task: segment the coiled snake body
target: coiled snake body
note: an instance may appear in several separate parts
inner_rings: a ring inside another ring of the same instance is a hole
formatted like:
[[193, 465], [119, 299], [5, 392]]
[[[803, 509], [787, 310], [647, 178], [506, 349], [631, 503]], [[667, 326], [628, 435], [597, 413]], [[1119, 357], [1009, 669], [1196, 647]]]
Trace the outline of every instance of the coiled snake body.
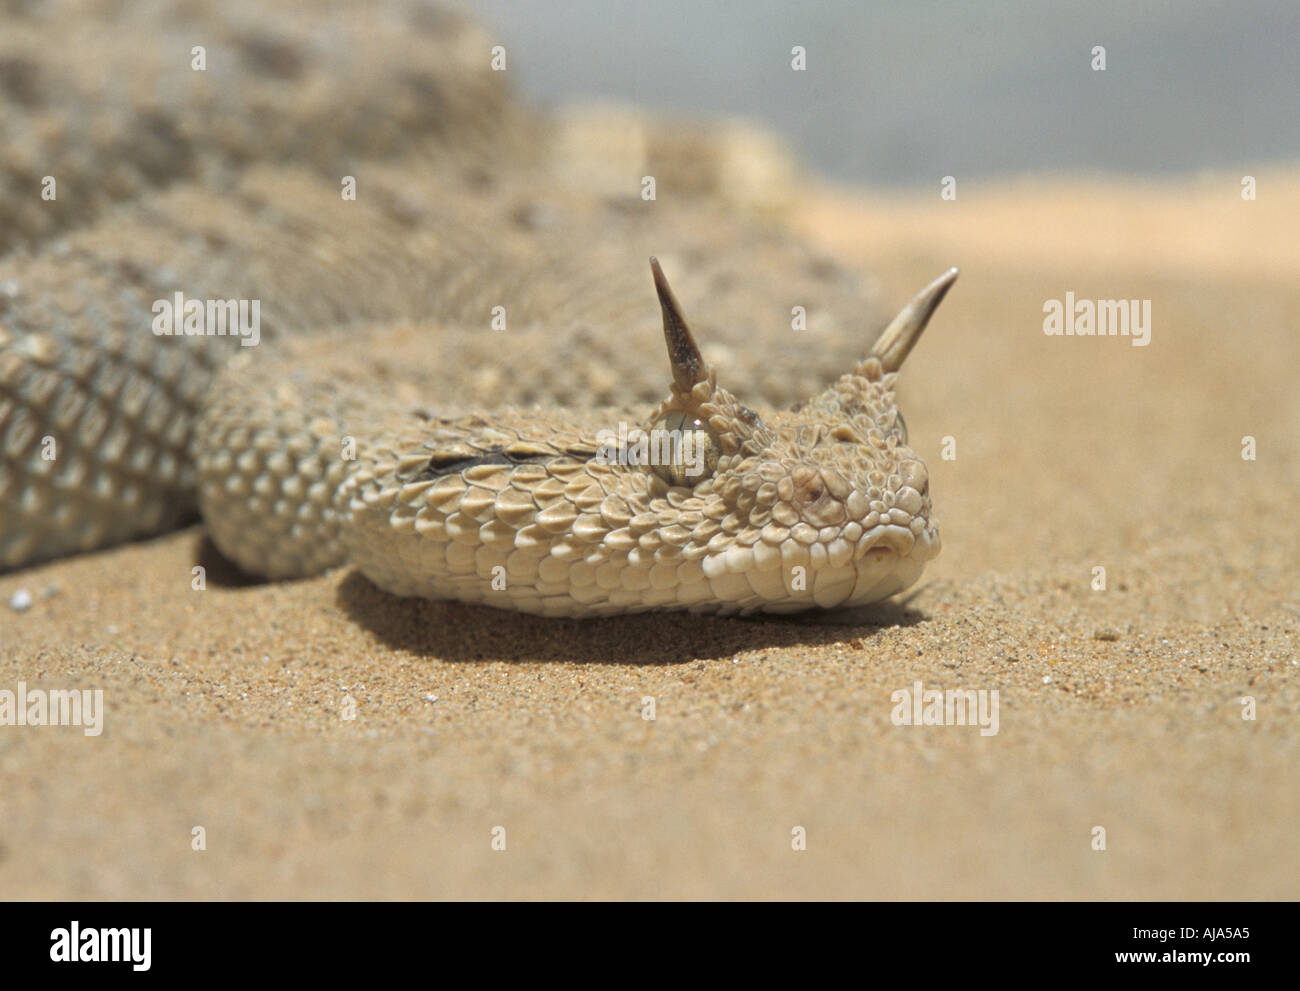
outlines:
[[[786, 612], [870, 603], [910, 586], [941, 545], [931, 517], [927, 470], [909, 446], [894, 392], [896, 373], [956, 275], [953, 269], [926, 288], [884, 331], [869, 355], [824, 391], [793, 411], [753, 411], [727, 391], [697, 348], [680, 307], [656, 262], [654, 272], [672, 372], [668, 397], [639, 421], [623, 410], [579, 416], [511, 409], [456, 418], [412, 414], [409, 403], [334, 381], [327, 371], [304, 375], [242, 353], [208, 384], [209, 350], [160, 348], [155, 338], [123, 337], [113, 345], [38, 332], [0, 339], [0, 415], [7, 454], [0, 479], [0, 551], [9, 567], [168, 528], [181, 520], [194, 491], [211, 536], [222, 552], [250, 572], [275, 578], [301, 577], [349, 562], [385, 590], [402, 595], [450, 598], [553, 616], [590, 616], [668, 608], [720, 613]], [[74, 429], [73, 456], [42, 461], [39, 442]], [[121, 405], [109, 417], [95, 400], [106, 393]], [[28, 310], [21, 324], [49, 324]]]
[[[246, 570], [274, 578], [301, 577], [349, 563], [395, 594], [457, 599], [558, 617], [676, 608], [721, 613], [784, 612], [873, 602], [910, 585], [939, 548], [925, 466], [910, 448], [895, 399], [895, 375], [956, 272], [923, 290], [848, 373], [793, 411], [750, 409], [727, 389], [784, 403], [838, 371], [850, 329], [872, 318], [850, 274], [800, 248], [788, 232], [720, 208], [718, 192], [737, 189], [735, 161], [766, 162], [751, 146], [736, 160], [706, 135], [649, 127], [642, 157], [629, 162], [555, 140], [517, 111], [483, 57], [487, 40], [452, 14], [392, 0], [389, 19], [352, 14], [326, 0], [275, 17], [274, 43], [246, 28], [264, 13], [252, 0], [181, 10], [152, 29], [155, 8], [72, 3], [60, 15], [83, 39], [26, 68], [22, 46], [49, 30], [43, 13], [0, 44], [0, 60], [19, 68], [0, 81], [0, 109], [24, 125], [0, 153], [0, 164], [21, 178], [0, 235], [0, 566], [3, 570], [164, 532], [201, 513], [216, 546]], [[699, 307], [719, 369], [706, 362], [658, 265], [653, 268], [670, 358], [667, 397], [654, 409], [581, 410], [584, 403], [648, 401], [665, 393], [643, 374], [641, 319], [654, 314], [626, 259], [670, 247]], [[267, 346], [248, 348], [150, 334], [155, 307], [179, 293], [192, 300], [261, 300]], [[821, 331], [794, 360], [773, 363], [749, 333], [795, 302], [819, 309]], [[196, 33], [211, 40], [223, 85], [175, 60]], [[413, 344], [387, 348], [415, 320], [435, 376], [401, 380]], [[44, 208], [29, 201], [48, 160], [64, 185]], [[511, 310], [510, 334], [488, 340], [477, 330], [485, 313]], [[661, 174], [664, 196], [648, 201], [626, 190], [649, 170]], [[462, 415], [502, 392], [534, 406]], [[298, 357], [294, 347], [335, 333], [339, 351]], [[531, 366], [544, 368], [544, 386], [501, 380]], [[359, 194], [340, 197], [337, 167], [345, 157]], [[110, 131], [80, 125], [100, 96]], [[510, 341], [512, 370], [495, 372], [495, 341]], [[104, 78], [144, 80], [138, 87], [101, 93]], [[342, 59], [335, 36], [359, 39]], [[43, 126], [43, 113], [62, 114], [63, 126]], [[281, 125], [267, 143], [267, 112]]]

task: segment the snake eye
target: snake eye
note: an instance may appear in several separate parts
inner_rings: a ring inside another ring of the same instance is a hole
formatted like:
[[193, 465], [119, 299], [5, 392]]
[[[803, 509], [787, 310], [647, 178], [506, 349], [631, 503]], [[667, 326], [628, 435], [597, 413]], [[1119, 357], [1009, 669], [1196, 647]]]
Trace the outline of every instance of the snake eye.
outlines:
[[651, 429], [649, 441], [651, 454], [650, 463], [655, 474], [672, 486], [693, 487], [713, 475], [719, 459], [720, 451], [716, 435], [700, 420], [682, 412], [672, 411], [655, 422]]
[[908, 444], [908, 432], [906, 423], [900, 411], [896, 411], [896, 418], [895, 427], [901, 438], [901, 443]]

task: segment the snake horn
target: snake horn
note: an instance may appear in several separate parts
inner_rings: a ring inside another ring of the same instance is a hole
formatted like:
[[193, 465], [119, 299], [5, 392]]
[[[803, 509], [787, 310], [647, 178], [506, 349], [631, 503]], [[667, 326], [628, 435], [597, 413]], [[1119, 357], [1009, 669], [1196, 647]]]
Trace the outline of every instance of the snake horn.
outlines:
[[664, 333], [675, 383], [679, 390], [688, 391], [696, 384], [707, 377], [706, 366], [683, 315], [682, 310], [656, 258], [651, 257], [650, 262], [655, 286], [662, 309]]
[[958, 277], [959, 269], [952, 267], [928, 285], [907, 304], [881, 334], [872, 349], [871, 355], [879, 359], [885, 372], [897, 371], [918, 340], [939, 304]]

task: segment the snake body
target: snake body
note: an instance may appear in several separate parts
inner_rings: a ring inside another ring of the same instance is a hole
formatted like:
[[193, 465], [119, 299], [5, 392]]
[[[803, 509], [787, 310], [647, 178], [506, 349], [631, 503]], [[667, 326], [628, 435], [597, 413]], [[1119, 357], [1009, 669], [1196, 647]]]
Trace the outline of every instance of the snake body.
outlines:
[[[954, 270], [934, 282], [887, 329], [871, 355], [808, 403], [793, 412], [754, 412], [719, 385], [717, 372], [701, 357], [667, 282], [655, 266], [673, 374], [668, 398], [629, 425], [618, 410], [592, 412], [583, 417], [504, 410], [455, 418], [418, 416], [315, 380], [249, 390], [247, 371], [236, 366], [219, 379], [197, 435], [199, 495], [204, 517], [218, 547], [248, 570], [277, 577], [301, 576], [347, 562], [394, 594], [462, 600], [554, 616], [586, 616], [669, 608], [724, 613], [784, 612], [870, 603], [910, 586], [941, 545], [931, 517], [927, 470], [907, 443], [893, 394], [897, 368], [956, 275]], [[690, 437], [691, 444], [635, 450], [636, 431]]]
[[[896, 373], [956, 274], [936, 279], [885, 330], [865, 358], [849, 360], [844, 332], [774, 360], [755, 345], [750, 327], [802, 300], [820, 304], [823, 328], [843, 331], [869, 313], [856, 280], [793, 243], [784, 232], [697, 199], [631, 217], [622, 205], [568, 190], [538, 166], [467, 169], [463, 159], [426, 149], [360, 169], [367, 195], [350, 204], [311, 168], [253, 167], [212, 185], [188, 182], [106, 211], [102, 219], [0, 265], [0, 565], [10, 568], [168, 530], [199, 512], [217, 548], [247, 571], [274, 578], [302, 577], [347, 564], [395, 594], [448, 598], [552, 616], [592, 616], [665, 608], [724, 613], [783, 612], [869, 603], [908, 587], [939, 550], [925, 466], [909, 446], [895, 396]], [[233, 338], [158, 336], [152, 329], [159, 299], [260, 299], [264, 342], [246, 349]], [[648, 290], [628, 259], [653, 244], [673, 247], [673, 263], [704, 309], [703, 353], [660, 266], [653, 267], [670, 374], [647, 375]], [[743, 406], [746, 390], [787, 403], [820, 379], [824, 388], [791, 410]], [[494, 372], [507, 340], [522, 374], [513, 384]], [[504, 338], [487, 329], [489, 313], [511, 313]], [[482, 397], [511, 391], [519, 406], [483, 405]], [[848, 361], [849, 372], [826, 386], [836, 362]]]

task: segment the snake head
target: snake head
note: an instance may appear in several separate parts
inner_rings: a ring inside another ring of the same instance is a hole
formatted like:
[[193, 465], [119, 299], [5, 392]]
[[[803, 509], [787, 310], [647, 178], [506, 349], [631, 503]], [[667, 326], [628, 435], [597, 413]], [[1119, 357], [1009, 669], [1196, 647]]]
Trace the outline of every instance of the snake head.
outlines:
[[670, 394], [652, 416], [650, 433], [665, 432], [676, 439], [660, 448], [669, 455], [651, 466], [648, 496], [661, 512], [675, 512], [690, 533], [687, 556], [700, 560], [713, 602], [699, 607], [734, 612], [781, 612], [858, 605], [882, 599], [911, 585], [941, 546], [932, 521], [928, 471], [909, 443], [894, 391], [898, 370], [959, 273], [952, 268], [920, 292], [883, 331], [869, 354], [849, 373], [794, 411], [758, 415], [717, 384], [716, 372], [701, 356], [681, 309], [656, 260], [651, 260], [673, 376]]

